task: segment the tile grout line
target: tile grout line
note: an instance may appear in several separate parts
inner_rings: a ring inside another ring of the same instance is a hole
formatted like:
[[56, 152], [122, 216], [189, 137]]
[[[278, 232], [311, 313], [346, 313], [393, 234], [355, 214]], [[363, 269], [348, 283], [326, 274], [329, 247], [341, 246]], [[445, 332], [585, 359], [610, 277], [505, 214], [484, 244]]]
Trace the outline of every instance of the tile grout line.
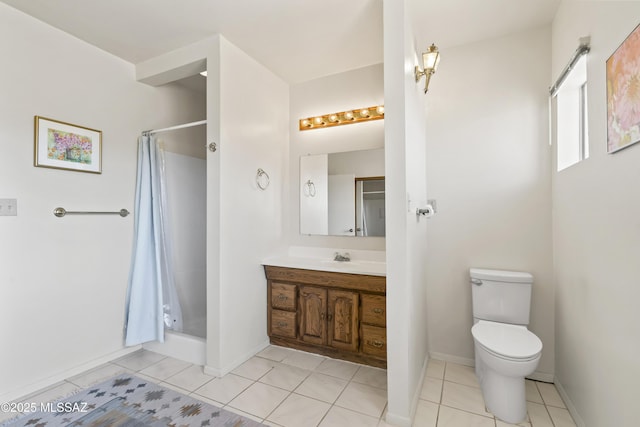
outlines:
[[[266, 422], [270, 415], [271, 416], [293, 393], [293, 391], [285, 390], [289, 393], [281, 402], [277, 404], [273, 410], [268, 413], [266, 417], [264, 417], [263, 422]], [[259, 382], [260, 379], [264, 377], [275, 369], [275, 366], [270, 369], [263, 375], [258, 378], [254, 383]], [[278, 363], [282, 364], [283, 363], [279, 362], [272, 361], [272, 363]], [[270, 384], [267, 384], [262, 383], [260, 384], [268, 385]], [[278, 388], [280, 387], [272, 386]]]

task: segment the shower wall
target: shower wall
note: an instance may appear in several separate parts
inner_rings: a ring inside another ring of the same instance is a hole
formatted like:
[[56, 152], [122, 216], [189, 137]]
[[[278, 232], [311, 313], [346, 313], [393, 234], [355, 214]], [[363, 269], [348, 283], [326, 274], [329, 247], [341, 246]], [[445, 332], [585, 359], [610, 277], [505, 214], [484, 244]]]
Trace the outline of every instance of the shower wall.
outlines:
[[[205, 159], [169, 152], [165, 152], [166, 168], [168, 212], [173, 244], [173, 263], [176, 286], [182, 309], [184, 333], [206, 339], [206, 189], [206, 163]], [[203, 142], [200, 146], [203, 153], [205, 149]]]

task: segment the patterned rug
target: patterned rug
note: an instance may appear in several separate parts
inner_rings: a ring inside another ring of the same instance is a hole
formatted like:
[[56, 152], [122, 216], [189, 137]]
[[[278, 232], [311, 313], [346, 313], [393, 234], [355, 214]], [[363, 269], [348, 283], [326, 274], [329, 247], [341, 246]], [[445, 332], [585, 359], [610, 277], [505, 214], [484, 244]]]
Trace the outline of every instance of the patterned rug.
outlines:
[[55, 427], [59, 426], [78, 427], [195, 427], [211, 426], [224, 427], [247, 427], [262, 426], [262, 424], [156, 384], [129, 374], [121, 374], [111, 379], [84, 390], [67, 398], [43, 404], [23, 402], [26, 414], [18, 418], [0, 424], [3, 427]]

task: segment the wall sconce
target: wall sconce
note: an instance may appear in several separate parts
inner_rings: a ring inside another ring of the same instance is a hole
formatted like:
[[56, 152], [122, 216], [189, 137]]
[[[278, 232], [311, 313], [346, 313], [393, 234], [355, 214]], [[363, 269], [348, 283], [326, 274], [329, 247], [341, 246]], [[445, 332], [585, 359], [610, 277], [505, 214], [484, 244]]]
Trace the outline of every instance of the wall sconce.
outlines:
[[301, 119], [299, 121], [299, 131], [307, 130], [357, 123], [365, 121], [384, 119], [384, 105], [372, 106], [374, 107], [362, 108], [318, 116]]
[[424, 70], [420, 70], [420, 66], [415, 66], [415, 77], [417, 83], [420, 79], [424, 74], [426, 80], [425, 81], [425, 85], [424, 92], [427, 93], [430, 80], [431, 76], [435, 73], [439, 63], [440, 59], [440, 55], [437, 47], [433, 43], [427, 51], [422, 54], [422, 58]]

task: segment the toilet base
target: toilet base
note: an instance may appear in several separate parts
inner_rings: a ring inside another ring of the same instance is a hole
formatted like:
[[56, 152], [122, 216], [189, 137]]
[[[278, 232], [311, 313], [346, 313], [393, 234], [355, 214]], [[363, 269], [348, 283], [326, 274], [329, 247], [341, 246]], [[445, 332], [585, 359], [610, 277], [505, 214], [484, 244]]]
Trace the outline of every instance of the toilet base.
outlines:
[[484, 368], [481, 383], [481, 387], [487, 409], [502, 421], [513, 424], [519, 423], [525, 420], [527, 410], [526, 406], [525, 383], [524, 377], [510, 377], [498, 374]]
[[525, 420], [527, 411], [525, 387], [525, 377], [534, 372], [539, 362], [541, 354], [529, 360], [517, 361], [499, 358], [489, 352], [475, 341], [476, 365], [476, 371], [481, 388], [486, 407], [491, 412], [499, 419], [508, 423], [516, 424]]

